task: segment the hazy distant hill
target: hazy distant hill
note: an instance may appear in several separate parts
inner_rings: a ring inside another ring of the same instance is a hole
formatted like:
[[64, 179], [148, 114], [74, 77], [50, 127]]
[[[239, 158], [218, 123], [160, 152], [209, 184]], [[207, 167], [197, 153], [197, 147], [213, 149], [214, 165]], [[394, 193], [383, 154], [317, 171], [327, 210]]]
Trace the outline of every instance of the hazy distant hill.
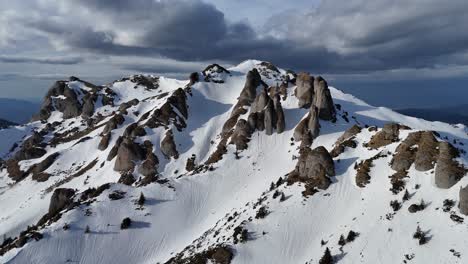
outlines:
[[31, 119], [32, 115], [37, 112], [41, 104], [37, 102], [38, 103], [23, 100], [7, 98], [0, 98], [0, 119], [10, 120], [11, 121], [20, 124], [27, 122]]
[[7, 120], [1, 119], [0, 119], [0, 129], [2, 129], [13, 125], [17, 125], [14, 123]]
[[451, 107], [440, 108], [434, 109], [417, 109], [413, 108], [409, 109], [401, 109], [396, 111], [401, 113], [407, 115], [413, 116], [425, 119], [431, 121], [440, 121], [454, 124], [459, 123], [463, 124], [468, 125], [468, 104], [463, 105], [459, 105]]

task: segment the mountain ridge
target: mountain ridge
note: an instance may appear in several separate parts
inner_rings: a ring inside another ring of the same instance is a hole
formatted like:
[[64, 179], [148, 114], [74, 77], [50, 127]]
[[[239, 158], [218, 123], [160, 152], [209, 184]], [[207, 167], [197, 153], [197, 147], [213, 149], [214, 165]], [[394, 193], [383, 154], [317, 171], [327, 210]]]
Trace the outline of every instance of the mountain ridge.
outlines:
[[[463, 253], [458, 257], [448, 250], [461, 251], [466, 244], [462, 237], [464, 207], [467, 202], [462, 187], [467, 185], [466, 175], [468, 134], [466, 126], [432, 122], [405, 116], [383, 107], [374, 107], [329, 85], [323, 78], [283, 70], [268, 62], [248, 60], [230, 69], [214, 64], [182, 81], [151, 75], [133, 75], [106, 85], [94, 85], [74, 77], [57, 83], [50, 89], [35, 122], [1, 131], [0, 156], [4, 160], [0, 174], [0, 204], [7, 205], [0, 216], [0, 232], [12, 238], [1, 246], [1, 261], [13, 263], [62, 263], [70, 260], [88, 263], [107, 263], [118, 262], [151, 263], [317, 263], [328, 247], [335, 260], [341, 263], [371, 262], [392, 263], [396, 259], [419, 263], [450, 258], [455, 263], [466, 258]], [[418, 226], [428, 233], [423, 236], [427, 243], [421, 246], [411, 237]], [[441, 212], [446, 200], [457, 201], [460, 210], [452, 205], [447, 212]], [[131, 221], [128, 229], [121, 230], [120, 224], [127, 216]], [[392, 251], [380, 251], [383, 241], [390, 244]], [[452, 248], [446, 248], [448, 233], [452, 239]], [[406, 212], [414, 204], [421, 212]], [[349, 241], [340, 242], [341, 234], [350, 236]], [[447, 254], [433, 254], [443, 249]], [[428, 203], [421, 206], [420, 198]], [[140, 203], [142, 192], [146, 198]]]

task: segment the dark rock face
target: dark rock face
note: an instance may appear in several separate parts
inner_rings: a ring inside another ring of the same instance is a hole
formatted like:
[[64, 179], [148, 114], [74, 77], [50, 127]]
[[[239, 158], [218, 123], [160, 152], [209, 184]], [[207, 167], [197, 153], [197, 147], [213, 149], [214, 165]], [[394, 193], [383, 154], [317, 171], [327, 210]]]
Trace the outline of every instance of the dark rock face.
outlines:
[[464, 176], [467, 171], [464, 167], [455, 160], [453, 160], [459, 156], [457, 149], [453, 147], [450, 143], [446, 142], [439, 142], [439, 155], [437, 161], [437, 165], [435, 171], [435, 183], [437, 187], [444, 189], [450, 188], [454, 185]]
[[198, 72], [194, 72], [190, 74], [189, 79], [190, 80], [188, 85], [191, 86], [196, 83], [199, 82], [199, 76]]
[[220, 77], [221, 74], [230, 74], [230, 72], [226, 69], [218, 64], [212, 64], [208, 66], [202, 71], [204, 78], [205, 83], [206, 82], [223, 83], [224, 83], [224, 80], [221, 78]]
[[299, 101], [299, 105], [297, 105], [301, 108], [306, 108], [310, 107], [313, 101], [314, 91], [314, 79], [310, 74], [303, 72], [302, 72], [297, 75], [296, 79], [296, 83], [297, 87], [295, 91], [295, 94]]
[[272, 135], [276, 126], [276, 113], [273, 104], [274, 103], [270, 100], [267, 105], [264, 112], [264, 117], [265, 131], [267, 135]]
[[458, 207], [459, 207], [461, 213], [465, 215], [468, 215], [468, 185], [464, 187], [462, 187], [460, 188], [459, 195], [459, 203]]
[[329, 88], [327, 82], [323, 78], [319, 76], [314, 81], [314, 96], [313, 105], [317, 107], [319, 114], [319, 118], [323, 120], [336, 120], [336, 112]]
[[160, 150], [167, 159], [169, 159], [172, 157], [176, 159], [179, 157], [179, 154], [176, 148], [176, 146], [173, 135], [172, 130], [168, 130], [170, 131], [167, 131], [164, 138], [161, 142]]
[[57, 188], [59, 189], [55, 189], [50, 201], [50, 203], [48, 213], [49, 216], [53, 216], [69, 206], [73, 203], [73, 196], [75, 195], [75, 191], [73, 189], [61, 188]]
[[128, 173], [123, 173], [120, 178], [119, 177], [118, 183], [121, 183], [125, 185], [131, 186], [136, 181], [133, 175], [132, 174], [127, 172]]
[[18, 160], [12, 159], [5, 161], [6, 164], [8, 175], [11, 179], [17, 182], [23, 180], [27, 175], [27, 173], [21, 170], [21, 169], [18, 163]]
[[19, 161], [39, 158], [46, 154], [46, 151], [43, 149], [44, 145], [42, 142], [44, 138], [40, 133], [36, 132], [34, 132], [31, 136], [24, 141], [22, 145], [20, 150], [15, 154], [14, 159], [18, 160]]
[[143, 160], [145, 157], [145, 152], [143, 148], [138, 144], [134, 142], [127, 138], [126, 137], [120, 145], [117, 154], [117, 158], [115, 162], [114, 169], [116, 171], [126, 172], [133, 171], [135, 165], [135, 161]]
[[273, 100], [273, 103], [276, 114], [276, 132], [279, 134], [283, 132], [284, 132], [286, 123], [285, 122], [285, 118], [279, 95], [276, 95]]

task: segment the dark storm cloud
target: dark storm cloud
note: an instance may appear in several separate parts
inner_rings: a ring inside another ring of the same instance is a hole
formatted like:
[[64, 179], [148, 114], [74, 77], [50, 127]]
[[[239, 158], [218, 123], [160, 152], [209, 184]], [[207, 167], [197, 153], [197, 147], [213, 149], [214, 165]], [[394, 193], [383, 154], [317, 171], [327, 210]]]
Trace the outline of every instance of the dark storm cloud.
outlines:
[[19, 17], [19, 23], [49, 38], [54, 45], [97, 54], [124, 56], [146, 56], [165, 57], [177, 60], [192, 61], [221, 60], [232, 62], [253, 58], [271, 61], [286, 67], [338, 74], [343, 73], [352, 74], [399, 69], [429, 69], [446, 65], [468, 65], [468, 34], [464, 34], [468, 19], [468, 3], [464, 0], [454, 0], [442, 3], [437, 0], [392, 1], [382, 0], [369, 1], [359, 0], [340, 1], [336, 0], [323, 0], [316, 9], [289, 11], [273, 15], [261, 30], [254, 30], [249, 24], [228, 21], [223, 13], [213, 5], [201, 1], [171, 0], [154, 1], [150, 0], [105, 0], [101, 1], [83, 0], [60, 2], [59, 8], [51, 9], [57, 2], [45, 0], [39, 15]]
[[62, 57], [40, 58], [28, 57], [8, 56], [4, 56], [0, 55], [0, 62], [7, 63], [29, 63], [46, 64], [50, 64], [55, 65], [53, 64], [62, 65], [71, 65], [80, 63], [84, 61], [84, 59], [83, 58], [75, 57]]

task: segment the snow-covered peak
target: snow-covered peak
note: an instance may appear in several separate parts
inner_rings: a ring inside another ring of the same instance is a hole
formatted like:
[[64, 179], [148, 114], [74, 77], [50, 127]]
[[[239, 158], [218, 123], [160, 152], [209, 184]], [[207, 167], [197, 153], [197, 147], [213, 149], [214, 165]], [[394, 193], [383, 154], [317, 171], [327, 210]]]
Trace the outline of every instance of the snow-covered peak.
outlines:
[[288, 72], [270, 63], [249, 59], [232, 68], [214, 64], [181, 80], [149, 75], [132, 75], [108, 84], [95, 85], [75, 77], [55, 83], [47, 95], [41, 111], [33, 123], [0, 130], [0, 232], [6, 238], [0, 248], [0, 263], [27, 263], [317, 263], [328, 247], [333, 259], [342, 263], [465, 263], [468, 259], [463, 250], [468, 247], [464, 234], [468, 209], [467, 166], [468, 129], [462, 125], [453, 125], [405, 116], [383, 107], [374, 107], [331, 86], [322, 78]]

